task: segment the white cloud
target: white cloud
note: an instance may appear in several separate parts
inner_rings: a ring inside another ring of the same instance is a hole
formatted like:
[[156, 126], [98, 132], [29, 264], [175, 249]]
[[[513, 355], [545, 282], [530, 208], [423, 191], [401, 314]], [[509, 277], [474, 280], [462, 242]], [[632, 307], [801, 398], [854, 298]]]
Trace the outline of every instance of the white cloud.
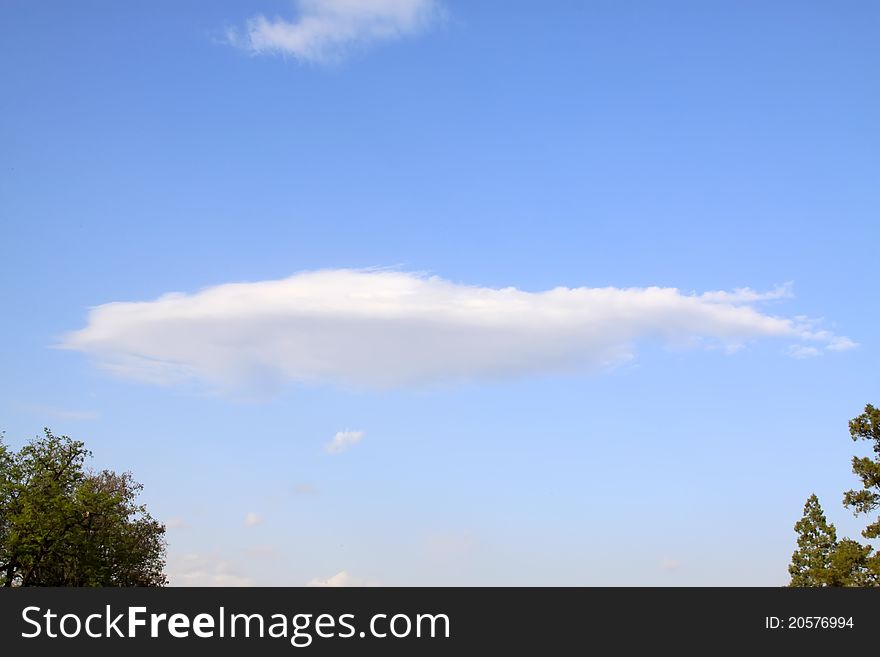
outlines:
[[788, 354], [792, 357], [798, 359], [806, 359], [816, 357], [822, 355], [822, 351], [814, 346], [802, 345], [791, 345], [788, 350]]
[[96, 411], [80, 410], [75, 410], [55, 409], [49, 413], [54, 417], [64, 420], [79, 421], [90, 421], [99, 419], [99, 415]]
[[347, 571], [343, 570], [326, 579], [314, 578], [306, 583], [305, 586], [310, 587], [353, 587], [376, 586], [376, 582], [351, 576]]
[[291, 21], [280, 17], [269, 19], [262, 15], [251, 18], [243, 31], [232, 29], [227, 31], [227, 42], [255, 53], [278, 53], [290, 55], [304, 61], [324, 63], [340, 60], [351, 49], [420, 33], [443, 16], [443, 10], [438, 0], [296, 0], [297, 18]]
[[185, 519], [181, 517], [176, 517], [169, 520], [165, 523], [168, 529], [187, 529], [191, 526], [189, 522]]
[[701, 297], [707, 301], [726, 303], [752, 303], [784, 299], [793, 297], [793, 282], [788, 282], [783, 285], [777, 287], [767, 292], [759, 292], [747, 287], [743, 288], [738, 288], [732, 291], [717, 291], [704, 293]]
[[858, 347], [858, 343], [844, 336], [839, 336], [837, 337], [832, 337], [826, 347], [827, 351], [843, 351], [852, 349]]
[[826, 331], [816, 331], [815, 333], [823, 344], [818, 347], [810, 345], [791, 345], [788, 349], [788, 355], [794, 358], [801, 359], [806, 359], [821, 356], [826, 352], [837, 352], [850, 350], [859, 347], [858, 343], [845, 336], [835, 336]]
[[345, 451], [361, 441], [364, 434], [362, 431], [357, 431], [345, 430], [336, 433], [333, 439], [325, 445], [326, 451], [330, 453], [339, 453]]
[[761, 337], [795, 341], [795, 355], [805, 355], [797, 349], [842, 348], [853, 341], [817, 328], [814, 320], [767, 315], [741, 292], [685, 294], [674, 288], [557, 288], [540, 292], [471, 286], [406, 272], [382, 270], [324, 270], [299, 273], [281, 280], [217, 285], [192, 294], [170, 293], [153, 301], [108, 303], [91, 309], [86, 327], [67, 336], [60, 346], [90, 354], [103, 368], [122, 377], [166, 385], [197, 382], [222, 391], [274, 389], [287, 382], [381, 388], [499, 379], [543, 373], [577, 373], [598, 370], [631, 359], [638, 341], [653, 340], [675, 346], [732, 347]]
[[230, 563], [213, 555], [191, 554], [187, 554], [169, 558], [167, 573], [170, 586], [242, 587], [254, 585], [253, 579], [238, 574]]
[[254, 512], [248, 512], [245, 517], [244, 522], [245, 527], [253, 527], [261, 524], [265, 521], [261, 516]]
[[310, 587], [343, 587], [350, 586], [351, 576], [345, 571], [341, 571], [336, 574], [326, 579], [314, 578], [305, 584]]
[[67, 409], [39, 404], [27, 404], [19, 403], [14, 406], [25, 412], [42, 415], [56, 420], [67, 421], [93, 421], [99, 419], [100, 416], [98, 412], [89, 410], [79, 410]]

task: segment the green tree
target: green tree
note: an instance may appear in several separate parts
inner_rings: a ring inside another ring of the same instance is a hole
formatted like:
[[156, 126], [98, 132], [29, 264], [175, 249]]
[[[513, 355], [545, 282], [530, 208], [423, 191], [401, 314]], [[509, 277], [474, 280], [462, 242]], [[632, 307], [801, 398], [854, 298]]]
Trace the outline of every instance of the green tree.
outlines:
[[802, 518], [794, 526], [798, 536], [797, 542], [798, 548], [793, 554], [789, 570], [791, 577], [790, 587], [816, 587], [829, 585], [829, 575], [832, 559], [838, 544], [834, 525], [828, 523], [817, 496], [813, 493], [806, 502]]
[[856, 541], [845, 537], [839, 541], [831, 555], [829, 566], [825, 580], [825, 586], [845, 586], [868, 587], [880, 586], [876, 568], [878, 559], [877, 555], [872, 556], [873, 550], [871, 546], [863, 545]]
[[[828, 523], [816, 496], [812, 494], [805, 505], [803, 518], [794, 526], [798, 536], [798, 549], [793, 555], [789, 571], [791, 578], [790, 586], [880, 586], [880, 553], [875, 553], [873, 547], [848, 538], [837, 540], [835, 527]], [[857, 515], [870, 513], [880, 507], [880, 411], [868, 403], [863, 413], [849, 422], [850, 435], [854, 441], [863, 440], [872, 441], [875, 458], [853, 456], [852, 469], [862, 482], [862, 489], [846, 491], [842, 502]], [[880, 537], [880, 518], [876, 518], [861, 534], [868, 539]]]
[[167, 583], [163, 572], [165, 556], [164, 526], [152, 518], [143, 505], [137, 504], [136, 499], [142, 488], [129, 473], [117, 474], [111, 471], [93, 472], [85, 469], [85, 460], [90, 454], [82, 442], [63, 436], [57, 437], [47, 428], [44, 437], [31, 441], [15, 454], [0, 441], [0, 586], [161, 586]]
[[[866, 440], [873, 443], [874, 458], [854, 456], [852, 460], [852, 471], [861, 481], [863, 489], [847, 491], [844, 495], [843, 504], [854, 511], [855, 515], [868, 514], [880, 507], [880, 410], [868, 403], [863, 413], [849, 422], [849, 429], [853, 441]], [[861, 532], [865, 538], [872, 539], [880, 537], [880, 516], [873, 521]]]

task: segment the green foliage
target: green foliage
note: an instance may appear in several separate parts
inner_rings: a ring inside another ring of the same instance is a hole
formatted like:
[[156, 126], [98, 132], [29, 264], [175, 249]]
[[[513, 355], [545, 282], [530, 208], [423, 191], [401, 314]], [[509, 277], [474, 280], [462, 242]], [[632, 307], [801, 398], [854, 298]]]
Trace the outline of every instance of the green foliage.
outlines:
[[814, 493], [807, 500], [802, 518], [795, 525], [795, 530], [798, 534], [798, 549], [794, 552], [789, 569], [791, 579], [789, 587], [813, 587], [880, 586], [880, 572], [877, 568], [879, 556], [872, 555], [873, 549], [848, 538], [838, 541], [834, 525], [828, 523], [817, 497]]
[[880, 586], [880, 573], [877, 555], [872, 556], [873, 550], [871, 546], [863, 545], [856, 541], [845, 537], [837, 545], [831, 556], [826, 583], [827, 586], [839, 586], [873, 587]]
[[805, 504], [803, 516], [795, 525], [795, 530], [798, 534], [798, 549], [794, 552], [789, 570], [791, 577], [790, 587], [813, 587], [826, 585], [832, 557], [837, 545], [836, 531], [833, 524], [828, 524], [817, 496], [813, 493]]
[[[861, 587], [880, 587], [880, 553], [875, 553], [873, 547], [848, 538], [838, 541], [834, 525], [828, 523], [816, 496], [812, 494], [805, 505], [803, 517], [794, 525], [798, 536], [798, 549], [794, 552], [789, 569], [792, 587], [856, 586]], [[880, 410], [868, 404], [863, 413], [849, 422], [850, 435], [854, 441], [863, 439], [873, 441], [873, 450], [877, 458], [853, 457], [853, 471], [861, 480], [863, 489], [846, 491], [843, 501], [845, 506], [854, 510], [855, 515], [866, 514], [880, 508]], [[880, 517], [861, 533], [868, 539], [880, 537]]]
[[15, 454], [0, 441], [0, 586], [163, 586], [166, 582], [163, 572], [165, 548], [164, 526], [152, 518], [143, 506], [135, 502], [142, 487], [128, 473], [118, 474], [108, 471], [96, 473], [84, 469], [85, 460], [90, 454], [83, 443], [64, 436], [57, 437], [46, 428], [44, 437], [32, 441]]
[[[843, 503], [857, 515], [870, 513], [880, 507], [880, 409], [868, 404], [862, 414], [850, 421], [849, 428], [853, 441], [864, 440], [873, 442], [872, 448], [875, 455], [874, 459], [867, 457], [852, 457], [852, 471], [862, 482], [862, 490], [850, 490], [845, 493]], [[862, 535], [866, 538], [871, 539], [880, 537], [880, 516], [863, 529]]]

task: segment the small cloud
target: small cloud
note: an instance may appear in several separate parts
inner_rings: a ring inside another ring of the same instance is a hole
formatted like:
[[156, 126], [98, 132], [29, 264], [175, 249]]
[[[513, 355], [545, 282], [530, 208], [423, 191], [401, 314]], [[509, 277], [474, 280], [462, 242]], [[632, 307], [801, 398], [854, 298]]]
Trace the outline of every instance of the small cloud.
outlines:
[[58, 420], [67, 421], [93, 421], [99, 419], [100, 416], [98, 412], [89, 410], [84, 410], [66, 409], [50, 406], [38, 404], [14, 404], [18, 409], [25, 412], [37, 414]]
[[821, 356], [822, 352], [817, 348], [812, 346], [796, 345], [791, 345], [788, 350], [788, 355], [797, 359], [806, 359]]
[[360, 431], [345, 430], [336, 433], [334, 437], [325, 447], [326, 451], [331, 454], [340, 453], [347, 450], [362, 440], [364, 432]]
[[191, 527], [190, 523], [183, 518], [179, 517], [175, 517], [167, 521], [165, 524], [168, 529], [186, 529]]
[[751, 303], [755, 303], [792, 298], [793, 296], [793, 282], [788, 282], [784, 284], [776, 287], [772, 290], [765, 292], [756, 291], [749, 287], [737, 288], [731, 291], [715, 291], [703, 293], [700, 298], [706, 301], [720, 303], [732, 303], [736, 304]]
[[309, 484], [299, 484], [294, 486], [292, 491], [294, 495], [314, 495], [318, 493], [316, 488]]
[[376, 582], [354, 577], [344, 570], [326, 579], [314, 578], [305, 584], [306, 587], [353, 587], [376, 586]]
[[253, 527], [262, 524], [264, 521], [263, 517], [254, 512], [250, 512], [245, 516], [244, 523], [245, 527]]
[[667, 557], [662, 560], [660, 564], [660, 569], [666, 572], [670, 572], [675, 571], [679, 569], [681, 565], [680, 561], [672, 558]]
[[207, 587], [244, 587], [253, 585], [253, 579], [238, 574], [230, 563], [215, 556], [198, 554], [193, 553], [170, 558], [167, 573], [170, 586]]
[[97, 420], [100, 416], [96, 411], [82, 410], [75, 410], [53, 409], [52, 414], [59, 419], [77, 421], [90, 421]]
[[834, 336], [825, 348], [829, 351], [843, 351], [853, 349], [859, 346], [858, 343], [845, 336]]
[[226, 43], [257, 54], [277, 54], [290, 55], [301, 61], [326, 64], [341, 61], [351, 49], [418, 34], [440, 19], [444, 13], [438, 0], [295, 0], [298, 15], [293, 21], [278, 17], [270, 19], [260, 14], [249, 19], [243, 32], [235, 28], [226, 29]]
[[351, 576], [345, 571], [341, 571], [336, 574], [326, 579], [314, 578], [305, 584], [308, 587], [345, 587], [350, 586]]

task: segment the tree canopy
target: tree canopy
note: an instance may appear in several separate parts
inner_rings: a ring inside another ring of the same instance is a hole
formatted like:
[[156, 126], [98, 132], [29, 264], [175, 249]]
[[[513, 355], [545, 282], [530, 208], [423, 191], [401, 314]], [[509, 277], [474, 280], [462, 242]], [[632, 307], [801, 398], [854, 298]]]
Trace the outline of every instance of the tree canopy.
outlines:
[[82, 442], [55, 435], [45, 428], [45, 435], [26, 444], [16, 454], [0, 440], [0, 586], [164, 586], [165, 526], [153, 519], [137, 498], [143, 487], [127, 472], [120, 474], [107, 470], [96, 472], [86, 469], [85, 460], [91, 455]]
[[790, 587], [806, 587], [875, 586], [880, 585], [880, 571], [875, 570], [876, 557], [872, 558], [872, 548], [848, 538], [838, 540], [836, 530], [833, 524], [828, 523], [817, 496], [813, 494], [807, 500], [802, 518], [795, 525], [795, 530], [798, 534], [798, 548], [794, 553], [788, 570], [791, 576]]
[[[834, 525], [828, 523], [817, 497], [814, 493], [807, 499], [802, 518], [795, 524], [798, 548], [794, 553], [789, 568], [791, 578], [790, 587], [852, 586], [880, 586], [880, 553], [875, 553], [873, 547], [849, 538], [838, 540]], [[880, 411], [868, 403], [864, 412], [849, 422], [850, 435], [855, 442], [862, 439], [872, 441], [875, 458], [854, 456], [852, 462], [853, 471], [862, 482], [863, 489], [846, 491], [842, 502], [857, 515], [870, 513], [880, 507]], [[869, 539], [880, 537], [880, 517], [868, 525], [861, 535]]]
[[[853, 510], [856, 515], [869, 513], [880, 508], [880, 410], [869, 404], [863, 413], [849, 422], [850, 435], [854, 441], [865, 440], [873, 443], [874, 458], [854, 456], [852, 460], [852, 471], [862, 482], [862, 490], [848, 490], [844, 495], [844, 505]], [[861, 532], [865, 538], [872, 539], [880, 537], [880, 515]]]

